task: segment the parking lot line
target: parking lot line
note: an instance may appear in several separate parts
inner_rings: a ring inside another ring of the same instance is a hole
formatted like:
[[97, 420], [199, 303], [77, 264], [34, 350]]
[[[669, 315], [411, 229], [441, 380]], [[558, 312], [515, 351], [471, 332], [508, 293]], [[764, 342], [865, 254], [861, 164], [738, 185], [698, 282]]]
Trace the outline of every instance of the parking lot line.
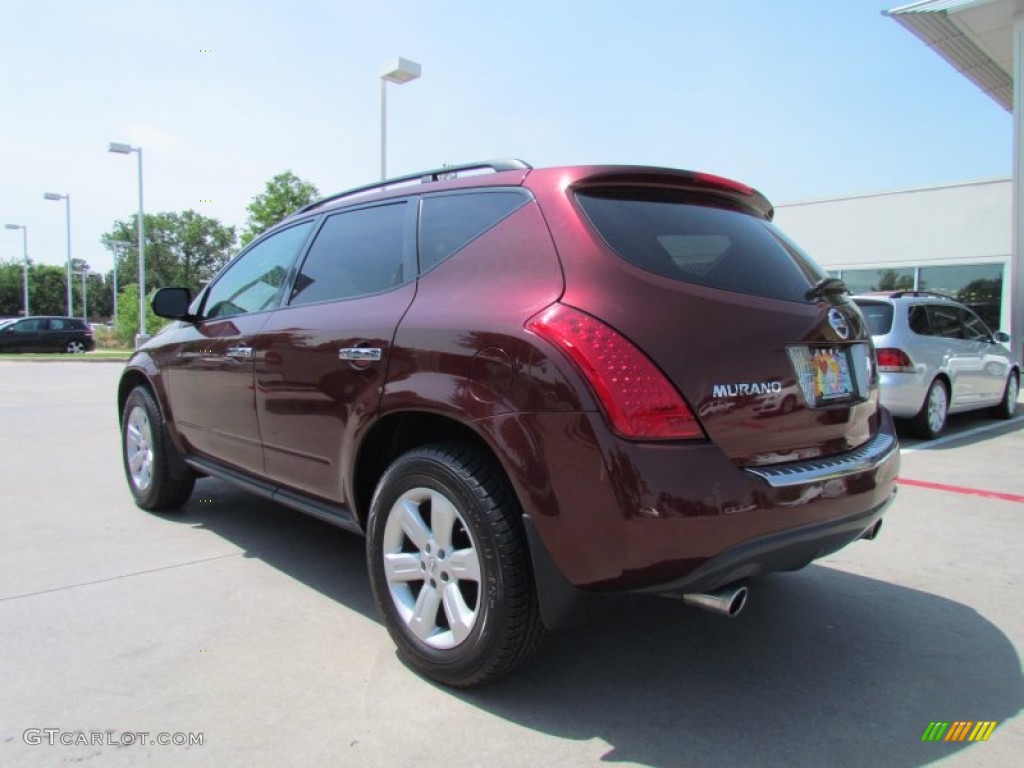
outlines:
[[897, 482], [901, 485], [917, 487], [933, 490], [985, 497], [1024, 504], [1024, 495], [997, 492], [980, 489], [923, 481], [900, 477]]
[[1010, 420], [995, 422], [971, 429], [951, 433], [934, 440], [919, 443], [905, 447], [901, 446], [901, 454], [907, 454], [936, 448], [948, 443], [1005, 428], [1009, 424], [1018, 424], [1022, 417], [1018, 416]]

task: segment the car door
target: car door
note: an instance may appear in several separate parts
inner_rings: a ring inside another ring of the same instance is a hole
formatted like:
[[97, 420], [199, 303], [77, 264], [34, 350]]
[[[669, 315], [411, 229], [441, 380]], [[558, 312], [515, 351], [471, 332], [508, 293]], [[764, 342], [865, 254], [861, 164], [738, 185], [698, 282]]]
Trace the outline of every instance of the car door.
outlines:
[[42, 339], [42, 346], [48, 351], [63, 351], [73, 334], [73, 324], [71, 320], [63, 318], [49, 318], [46, 322], [46, 328], [41, 333]]
[[969, 406], [981, 398], [978, 390], [982, 359], [978, 345], [966, 337], [960, 307], [952, 303], [928, 304], [927, 309], [931, 329], [929, 333], [931, 354], [937, 367], [947, 372], [952, 385], [950, 409]]
[[201, 454], [254, 474], [262, 474], [264, 462], [256, 413], [253, 376], [258, 335], [278, 303], [294, 260], [312, 228], [314, 221], [308, 220], [261, 239], [230, 264], [207, 289], [199, 308], [200, 320], [177, 329], [178, 341], [166, 347], [160, 362], [175, 423], [190, 452]]
[[1008, 355], [1005, 349], [995, 341], [988, 326], [970, 308], [960, 307], [960, 313], [965, 339], [973, 344], [979, 359], [979, 364], [976, 369], [976, 380], [974, 385], [979, 401], [998, 402], [1002, 398], [1010, 368]]
[[4, 350], [15, 352], [31, 352], [43, 350], [43, 335], [47, 320], [43, 318], [28, 318], [16, 322], [4, 329], [5, 335], [5, 341]]
[[286, 303], [272, 314], [260, 335], [256, 361], [256, 397], [268, 479], [337, 504], [345, 504], [345, 452], [359, 432], [372, 418], [381, 397], [396, 327], [415, 296], [415, 205], [407, 199], [344, 211], [325, 218], [301, 264]]

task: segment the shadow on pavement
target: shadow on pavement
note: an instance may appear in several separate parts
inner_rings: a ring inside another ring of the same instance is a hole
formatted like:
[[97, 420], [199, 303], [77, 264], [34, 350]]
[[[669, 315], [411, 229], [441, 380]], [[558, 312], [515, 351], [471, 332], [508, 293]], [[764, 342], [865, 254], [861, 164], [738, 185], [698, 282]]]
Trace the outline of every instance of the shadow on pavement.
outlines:
[[[945, 429], [940, 436], [941, 441], [936, 445], [930, 441], [915, 437], [905, 423], [896, 421], [896, 431], [902, 448], [916, 448], [934, 450], [950, 450], [983, 442], [1024, 429], [1024, 417], [1018, 407], [1018, 414], [1011, 420], [1001, 420], [990, 418], [983, 410], [950, 415]], [[977, 434], [969, 434], [973, 429], [986, 428], [984, 432]], [[960, 435], [966, 435], [961, 439], [955, 439]]]
[[[711, 615], [670, 600], [645, 596], [610, 600], [598, 620], [548, 636], [536, 658], [517, 675], [480, 690], [449, 694], [517, 725], [563, 739], [600, 740], [610, 745], [602, 760], [656, 766], [709, 765], [805, 766], [844, 765], [921, 766], [968, 748], [982, 762], [987, 743], [924, 743], [919, 740], [931, 720], [995, 720], [1003, 724], [1022, 709], [1024, 681], [1015, 647], [999, 628], [969, 607], [939, 596], [817, 565], [796, 573], [770, 576], [753, 582], [747, 609], [735, 621]], [[287, 575], [366, 616], [378, 620], [369, 587], [362, 538], [208, 479], [201, 481], [180, 522], [209, 529]], [[410, 672], [409, 685], [422, 685]]]

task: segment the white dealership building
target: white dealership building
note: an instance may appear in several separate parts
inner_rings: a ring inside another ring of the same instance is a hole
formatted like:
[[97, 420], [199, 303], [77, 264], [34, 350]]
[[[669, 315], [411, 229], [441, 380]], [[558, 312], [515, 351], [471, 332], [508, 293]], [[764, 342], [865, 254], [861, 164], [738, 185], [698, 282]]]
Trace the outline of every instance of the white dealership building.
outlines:
[[1014, 353], [1021, 359], [1024, 340], [1024, 173], [1024, 110], [1014, 110], [1014, 104], [1024, 104], [1024, 0], [922, 0], [887, 11], [886, 15], [901, 25], [1013, 115], [1013, 160], [1011, 178], [982, 180], [944, 186], [779, 205], [776, 220], [822, 264], [845, 279], [854, 291], [900, 288], [948, 292], [979, 310], [991, 325], [1012, 333]]
[[956, 297], [979, 312], [993, 330], [1010, 329], [1010, 269], [1013, 222], [1012, 180], [1008, 177], [946, 185], [776, 205], [775, 222], [833, 275], [842, 277], [854, 293], [900, 289], [942, 292]]

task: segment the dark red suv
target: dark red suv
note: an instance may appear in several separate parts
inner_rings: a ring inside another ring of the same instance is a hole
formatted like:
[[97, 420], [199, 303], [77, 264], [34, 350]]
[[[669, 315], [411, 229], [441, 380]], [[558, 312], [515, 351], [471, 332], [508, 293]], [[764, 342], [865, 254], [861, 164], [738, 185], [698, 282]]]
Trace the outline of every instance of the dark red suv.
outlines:
[[529, 657], [545, 630], [572, 620], [599, 593], [633, 591], [667, 594], [730, 616], [742, 608], [749, 578], [771, 571], [796, 569], [859, 538], [873, 538], [895, 490], [899, 450], [889, 414], [880, 406], [873, 348], [862, 317], [844, 289], [773, 226], [770, 202], [743, 184], [700, 173], [649, 167], [575, 167], [534, 169], [516, 160], [437, 170], [341, 193], [301, 209], [248, 246], [194, 301], [184, 289], [163, 289], [152, 301], [156, 313], [176, 320], [132, 356], [117, 393], [127, 480], [139, 506], [153, 511], [181, 507], [199, 475], [214, 476], [365, 535], [373, 590], [387, 627], [408, 664], [432, 678], [454, 686], [472, 686], [508, 672]]

